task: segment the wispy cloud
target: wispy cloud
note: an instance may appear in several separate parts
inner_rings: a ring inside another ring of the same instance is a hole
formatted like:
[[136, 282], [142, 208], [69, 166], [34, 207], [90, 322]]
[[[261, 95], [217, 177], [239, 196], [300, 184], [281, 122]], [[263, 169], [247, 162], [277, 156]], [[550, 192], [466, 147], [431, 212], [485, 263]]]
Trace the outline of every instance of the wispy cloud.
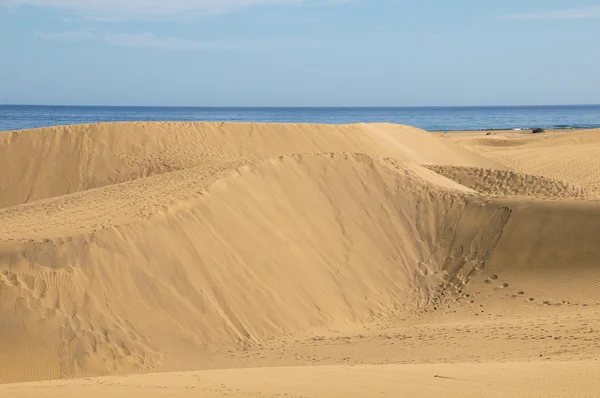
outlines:
[[130, 33], [109, 33], [98, 35], [86, 31], [82, 32], [58, 32], [42, 33], [38, 32], [34, 35], [44, 40], [55, 41], [90, 41], [94, 40], [108, 45], [122, 47], [149, 49], [191, 51], [219, 51], [234, 50], [238, 51], [251, 50], [259, 51], [264, 50], [314, 50], [318, 47], [313, 43], [302, 40], [292, 40], [288, 39], [274, 40], [213, 41], [206, 41], [185, 39], [173, 37], [161, 37], [151, 33], [132, 34]]
[[115, 34], [106, 34], [103, 39], [107, 44], [124, 47], [147, 48], [151, 48], [167, 50], [217, 50], [240, 49], [258, 49], [266, 47], [266, 43], [262, 42], [253, 42], [249, 41], [239, 42], [213, 41], [207, 41], [191, 40], [172, 37], [160, 37], [150, 33], [135, 34], [125, 33], [119, 33]]
[[600, 6], [596, 7], [578, 8], [571, 9], [553, 10], [532, 13], [525, 13], [508, 15], [506, 18], [520, 20], [536, 20], [559, 19], [589, 19], [600, 18]]
[[44, 40], [53, 41], [87, 41], [96, 39], [96, 35], [90, 32], [84, 31], [67, 31], [63, 32], [49, 32], [45, 33], [41, 32], [36, 32], [35, 35], [40, 38]]
[[300, 3], [304, 0], [0, 0], [0, 6], [33, 6], [68, 10], [98, 18], [155, 17], [168, 16], [187, 13], [208, 14], [216, 14], [249, 7], [271, 5], [287, 5]]

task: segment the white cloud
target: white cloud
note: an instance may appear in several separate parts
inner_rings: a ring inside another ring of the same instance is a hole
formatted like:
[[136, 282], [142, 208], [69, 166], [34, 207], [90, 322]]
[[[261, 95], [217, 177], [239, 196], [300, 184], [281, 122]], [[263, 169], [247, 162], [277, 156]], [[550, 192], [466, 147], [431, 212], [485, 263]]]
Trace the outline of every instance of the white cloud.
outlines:
[[313, 50], [318, 48], [314, 44], [301, 40], [266, 40], [224, 41], [207, 41], [183, 39], [174, 37], [162, 37], [149, 33], [134, 34], [128, 33], [107, 33], [99, 36], [89, 32], [58, 32], [42, 33], [38, 32], [34, 35], [44, 40], [53, 41], [90, 41], [95, 40], [102, 43], [114, 46], [136, 48], [158, 49], [163, 50], [180, 50], [195, 51], [202, 50], [206, 51], [215, 50], [253, 50], [257, 51], [264, 50], [288, 50], [292, 48], [295, 50]]
[[509, 19], [532, 20], [559, 19], [587, 19], [600, 18], [600, 7], [588, 7], [588, 8], [553, 10], [534, 13], [514, 14], [507, 17]]
[[97, 37], [92, 33], [85, 31], [80, 32], [76, 31], [68, 31], [66, 32], [50, 32], [48, 33], [36, 32], [35, 35], [40, 38], [44, 40], [53, 41], [86, 41], [93, 40]]
[[108, 44], [125, 47], [151, 48], [180, 50], [201, 50], [218, 49], [222, 47], [224, 43], [216, 42], [206, 42], [168, 37], [159, 37], [151, 33], [136, 34], [124, 33], [119, 33], [117, 34], [108, 34], [104, 37], [104, 41]]
[[0, 0], [0, 5], [11, 6], [33, 6], [71, 10], [79, 13], [91, 15], [130, 17], [135, 16], [160, 16], [187, 13], [210, 14], [223, 12], [255, 6], [279, 4], [283, 5], [299, 3], [303, 0]]

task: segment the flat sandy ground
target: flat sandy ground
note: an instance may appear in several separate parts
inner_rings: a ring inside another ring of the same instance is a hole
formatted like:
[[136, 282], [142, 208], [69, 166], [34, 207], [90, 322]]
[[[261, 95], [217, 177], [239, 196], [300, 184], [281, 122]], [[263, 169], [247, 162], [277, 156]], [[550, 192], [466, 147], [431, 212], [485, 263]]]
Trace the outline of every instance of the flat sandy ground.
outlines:
[[426, 397], [430, 396], [469, 397], [596, 397], [600, 384], [600, 130], [559, 131], [533, 135], [526, 132], [429, 133], [409, 127], [383, 124], [341, 126], [192, 123], [130, 123], [60, 127], [0, 134], [0, 384], [0, 396], [21, 397], [253, 397]]
[[598, 364], [586, 362], [538, 363], [489, 364], [390, 365], [342, 366], [247, 369], [143, 375], [30, 383], [0, 386], [0, 391], [3, 395], [17, 398], [42, 397], [55, 398], [84, 396], [91, 398], [115, 397], [124, 398], [135, 396], [152, 398], [159, 397], [337, 397], [343, 398], [374, 397], [449, 397], [453, 398], [508, 397], [597, 397]]

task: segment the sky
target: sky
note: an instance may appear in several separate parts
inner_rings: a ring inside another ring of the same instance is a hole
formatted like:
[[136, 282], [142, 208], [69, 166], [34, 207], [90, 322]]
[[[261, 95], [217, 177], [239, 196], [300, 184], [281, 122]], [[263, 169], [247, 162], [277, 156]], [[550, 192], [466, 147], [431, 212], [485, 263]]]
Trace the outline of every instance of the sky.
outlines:
[[600, 1], [568, 0], [177, 0], [0, 0], [0, 104], [186, 106], [447, 106], [500, 105], [600, 104]]

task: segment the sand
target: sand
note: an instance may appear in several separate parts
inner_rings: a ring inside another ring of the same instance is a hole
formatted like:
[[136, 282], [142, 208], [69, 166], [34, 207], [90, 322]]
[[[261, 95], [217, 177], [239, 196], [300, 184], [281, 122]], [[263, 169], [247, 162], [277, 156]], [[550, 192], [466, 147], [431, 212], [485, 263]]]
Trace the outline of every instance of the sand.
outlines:
[[344, 126], [223, 123], [111, 123], [0, 133], [0, 384], [0, 395], [19, 396], [136, 396], [398, 396], [594, 396], [600, 377], [600, 269], [600, 130], [553, 132], [535, 135], [514, 132], [433, 134], [403, 125], [361, 124]]
[[126, 398], [133, 396], [154, 398], [163, 397], [310, 397], [354, 398], [369, 397], [439, 397], [462, 398], [499, 397], [597, 397], [598, 363], [525, 363], [493, 364], [384, 365], [308, 367], [245, 369], [176, 373], [165, 373], [124, 377], [112, 377], [66, 381], [42, 382], [11, 385], [0, 385], [0, 393], [4, 396], [19, 398], [39, 397], [56, 398], [85, 396], [91, 398], [117, 397]]

